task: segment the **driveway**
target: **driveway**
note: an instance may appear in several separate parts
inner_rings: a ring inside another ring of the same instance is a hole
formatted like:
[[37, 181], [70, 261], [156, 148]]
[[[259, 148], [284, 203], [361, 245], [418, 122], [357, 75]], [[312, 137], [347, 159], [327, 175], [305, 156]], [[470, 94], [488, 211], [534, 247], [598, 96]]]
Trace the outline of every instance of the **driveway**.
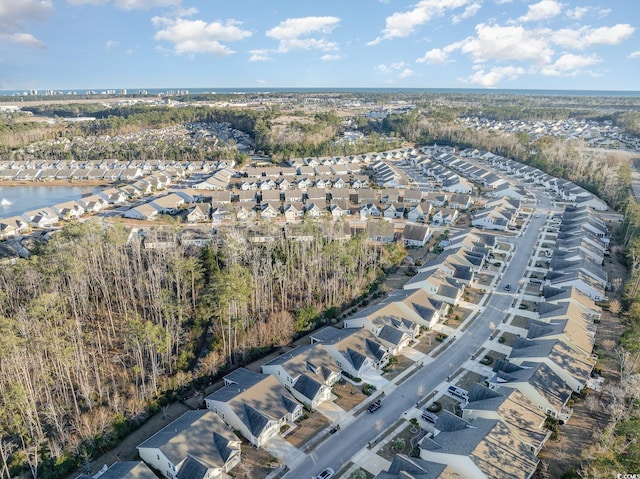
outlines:
[[[497, 285], [486, 306], [466, 330], [457, 332], [454, 347], [449, 347], [444, 350], [430, 363], [419, 369], [407, 380], [398, 385], [394, 390], [388, 392], [381, 408], [374, 413], [359, 415], [356, 419], [333, 436], [332, 440], [324, 443], [317, 448], [285, 476], [292, 479], [313, 477], [326, 467], [331, 467], [338, 471], [365, 447], [374, 445], [401, 416], [423, 398], [442, 384], [447, 377], [460, 368], [485, 341], [490, 341], [494, 330], [508, 315], [519, 294], [517, 286], [523, 277], [546, 217], [546, 212], [551, 205], [549, 199], [543, 193], [536, 191], [540, 217], [532, 218], [521, 236], [514, 238], [509, 242], [514, 246], [509, 263]], [[507, 292], [503, 289], [506, 284], [512, 284], [512, 290]]]

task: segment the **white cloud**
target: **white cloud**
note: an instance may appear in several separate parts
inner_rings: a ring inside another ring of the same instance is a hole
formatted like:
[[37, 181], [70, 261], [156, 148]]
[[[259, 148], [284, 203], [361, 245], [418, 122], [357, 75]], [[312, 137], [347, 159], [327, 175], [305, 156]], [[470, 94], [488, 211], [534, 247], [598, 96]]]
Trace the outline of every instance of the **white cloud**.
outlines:
[[414, 75], [415, 72], [413, 70], [406, 68], [408, 69], [405, 69], [400, 73], [399, 78], [402, 79], [407, 78]]
[[386, 18], [385, 25], [381, 35], [367, 44], [374, 45], [379, 43], [383, 40], [406, 37], [414, 33], [415, 29], [419, 26], [429, 22], [431, 19], [440, 17], [450, 10], [467, 6], [472, 0], [420, 0], [411, 10], [404, 12], [396, 12]]
[[579, 55], [568, 53], [561, 56], [551, 65], [543, 67], [540, 72], [544, 75], [551, 76], [574, 76], [584, 71], [584, 69], [600, 62], [602, 60], [596, 55]]
[[514, 80], [526, 72], [522, 67], [505, 66], [507, 67], [494, 67], [488, 71], [480, 70], [476, 72], [465, 80], [468, 82], [476, 84], [486, 88], [493, 88], [504, 79], [510, 80]]
[[[588, 26], [583, 26], [555, 30], [547, 28], [528, 28], [524, 25], [516, 25], [478, 24], [476, 28], [475, 34], [460, 41], [429, 50], [421, 57], [416, 59], [417, 63], [433, 64], [447, 62], [454, 51], [459, 51], [473, 61], [475, 73], [464, 80], [487, 87], [495, 86], [498, 82], [515, 78], [523, 74], [541, 74], [551, 76], [575, 76], [579, 74], [597, 75], [597, 71], [591, 71], [591, 67], [603, 61], [597, 54], [578, 53], [603, 45], [617, 45], [630, 37], [636, 29], [628, 24], [620, 24], [595, 28]], [[640, 50], [629, 55], [630, 58], [640, 57]], [[559, 54], [556, 49], [565, 50]]]
[[416, 73], [409, 68], [407, 63], [403, 61], [398, 62], [394, 62], [390, 64], [380, 64], [375, 67], [375, 70], [380, 73], [387, 75], [393, 74], [395, 76], [399, 79], [407, 78], [414, 75]]
[[337, 44], [326, 39], [326, 35], [330, 34], [340, 23], [340, 18], [329, 16], [313, 17], [290, 18], [283, 21], [275, 27], [267, 31], [266, 35], [279, 41], [278, 52], [285, 53], [294, 50], [314, 50], [329, 51], [338, 49]]
[[592, 15], [598, 17], [603, 17], [607, 15], [611, 12], [611, 9], [598, 7], [586, 6], [577, 6], [572, 9], [567, 9], [565, 12], [566, 16], [571, 19], [578, 20], [582, 19], [585, 15]]
[[426, 52], [424, 56], [417, 59], [416, 60], [417, 63], [438, 64], [446, 63], [448, 60], [448, 54], [445, 49], [435, 48]]
[[634, 59], [636, 58], [640, 58], [640, 50], [638, 50], [633, 52], [628, 55], [628, 58]]
[[342, 59], [342, 56], [338, 54], [326, 54], [321, 57], [321, 59], [324, 61], [336, 61]]
[[498, 61], [506, 61], [513, 60], [518, 61], [527, 60], [537, 64], [544, 64], [550, 62], [553, 52], [544, 36], [539, 35], [534, 31], [528, 30], [521, 26], [506, 26], [479, 24], [476, 28], [477, 37], [470, 37], [460, 42], [462, 52], [470, 55], [475, 62], [483, 62], [491, 60]]
[[528, 10], [527, 14], [519, 18], [520, 21], [525, 22], [531, 22], [549, 19], [554, 17], [560, 14], [562, 10], [562, 4], [554, 0], [541, 0], [540, 2], [528, 6]]
[[583, 50], [598, 45], [616, 45], [629, 38], [636, 29], [628, 24], [617, 24], [611, 27], [606, 27], [593, 28], [586, 26], [576, 29], [561, 29], [556, 31], [550, 32], [550, 38], [553, 43], [563, 47], [578, 50]]
[[20, 32], [15, 33], [0, 33], [0, 44], [4, 41], [15, 43], [30, 47], [37, 48], [45, 48], [44, 43], [39, 40], [32, 35], [28, 33]]
[[576, 6], [575, 8], [566, 10], [565, 14], [566, 12], [567, 17], [572, 18], [570, 19], [578, 20], [582, 18], [589, 12], [590, 8], [591, 7], [586, 7]]
[[474, 4], [467, 6], [464, 11], [460, 14], [456, 15], [452, 17], [452, 24], [456, 24], [460, 22], [465, 19], [474, 17], [481, 8], [481, 5], [478, 3], [474, 3]]
[[396, 70], [400, 70], [406, 67], [407, 65], [407, 63], [403, 61], [399, 62], [395, 62], [390, 64], [391, 69]]
[[265, 61], [271, 60], [272, 59], [269, 55], [269, 51], [266, 49], [257, 49], [253, 50], [248, 51], [251, 55], [249, 59], [250, 62]]
[[51, 0], [0, 0], [0, 22], [5, 23], [20, 22], [24, 20], [37, 20], [41, 21], [47, 18], [53, 11], [53, 6]]
[[111, 50], [113, 47], [119, 44], [119, 42], [114, 40], [107, 40], [105, 43], [105, 47], [107, 50]]
[[[118, 8], [125, 10], [149, 10], [154, 8], [169, 7], [182, 8], [182, 0], [113, 0], [113, 4]], [[76, 6], [85, 5], [104, 5], [110, 3], [110, 0], [67, 0], [68, 4]], [[184, 16], [185, 10], [182, 10], [180, 14]], [[189, 10], [196, 10], [194, 9], [186, 9]]]
[[110, 0], [67, 0], [67, 3], [74, 6], [87, 5], [103, 5], [109, 3]]
[[159, 7], [181, 7], [182, 0], [115, 0], [115, 5], [119, 8], [126, 10], [147, 10]]
[[173, 51], [178, 54], [210, 53], [219, 56], [226, 56], [235, 52], [221, 42], [229, 42], [238, 41], [251, 36], [251, 32], [244, 30], [240, 28], [241, 23], [235, 20], [219, 21], [208, 23], [202, 20], [188, 20], [181, 18], [174, 19], [163, 17], [154, 17], [151, 22], [158, 30], [154, 36], [155, 40], [163, 40], [173, 44]]
[[43, 48], [45, 44], [36, 38], [31, 34], [26, 32], [26, 28], [23, 22], [34, 21], [44, 21], [47, 17], [53, 13], [53, 6], [51, 0], [0, 0], [0, 43], [7, 42], [14, 43], [30, 47]]

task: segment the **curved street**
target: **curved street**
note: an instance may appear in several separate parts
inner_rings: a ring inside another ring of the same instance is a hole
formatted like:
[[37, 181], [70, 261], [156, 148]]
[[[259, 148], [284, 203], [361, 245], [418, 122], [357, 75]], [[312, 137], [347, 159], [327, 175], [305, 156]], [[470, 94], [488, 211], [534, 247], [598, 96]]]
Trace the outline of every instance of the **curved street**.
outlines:
[[[481, 346], [485, 341], [491, 341], [492, 332], [507, 314], [519, 292], [518, 285], [525, 275], [525, 271], [551, 206], [550, 198], [542, 191], [534, 191], [538, 201], [536, 212], [540, 215], [536, 218], [532, 212], [529, 222], [518, 237], [510, 238], [512, 249], [505, 271], [495, 286], [495, 291], [489, 294], [489, 300], [465, 331], [459, 331], [450, 340], [449, 344], [437, 357], [420, 368], [407, 380], [397, 386], [389, 384], [381, 389], [386, 393], [382, 407], [373, 415], [365, 413], [358, 416], [350, 423], [342, 426], [341, 430], [311, 452], [284, 477], [291, 478], [306, 478], [313, 477], [328, 466], [338, 471], [345, 465], [362, 449], [396, 423], [401, 416], [432, 391], [441, 386], [448, 376], [462, 366]], [[506, 283], [513, 286], [509, 293], [504, 290]]]

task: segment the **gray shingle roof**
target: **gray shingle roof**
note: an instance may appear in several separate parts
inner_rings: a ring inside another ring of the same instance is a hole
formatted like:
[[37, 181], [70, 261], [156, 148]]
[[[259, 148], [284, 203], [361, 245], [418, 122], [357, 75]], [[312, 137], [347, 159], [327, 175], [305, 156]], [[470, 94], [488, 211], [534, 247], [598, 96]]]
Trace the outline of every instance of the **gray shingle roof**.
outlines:
[[366, 357], [358, 352], [350, 348], [347, 348], [346, 355], [350, 362], [353, 367], [357, 370], [362, 366], [366, 359]]
[[468, 392], [468, 403], [474, 403], [472, 402], [482, 401], [493, 398], [499, 398], [503, 396], [496, 391], [490, 389], [477, 383], [473, 383], [470, 388]]
[[[115, 463], [106, 471], [100, 475], [100, 479], [157, 479], [156, 475], [151, 470], [143, 461], [126, 461], [124, 462], [119, 462]], [[90, 476], [81, 475], [80, 478], [86, 477], [91, 479]]]
[[385, 348], [380, 344], [376, 342], [366, 338], [366, 346], [368, 351], [372, 353], [377, 360], [381, 360], [387, 352], [386, 348]]
[[399, 345], [403, 341], [406, 339], [406, 334], [394, 327], [385, 324], [381, 330], [378, 336], [382, 339], [390, 343], [395, 345]]
[[438, 416], [438, 419], [435, 425], [436, 429], [442, 432], [447, 432], [459, 430], [464, 429], [470, 425], [465, 421], [459, 417], [445, 410]]
[[[138, 446], [138, 448], [159, 448], [173, 464], [178, 464], [189, 455], [196, 457], [200, 460], [213, 466], [221, 467], [229, 456], [230, 452], [228, 445], [230, 441], [237, 441], [237, 439], [220, 418], [211, 410], [199, 410], [187, 412]], [[224, 445], [224, 449], [220, 448]]]
[[191, 456], [188, 456], [184, 463], [181, 466], [176, 479], [205, 479], [209, 468]]
[[259, 436], [269, 421], [269, 418], [267, 417], [259, 411], [248, 405], [244, 403], [243, 407], [244, 411], [244, 416], [243, 421], [248, 428], [255, 437]]
[[382, 471], [373, 479], [438, 479], [447, 467], [447, 464], [439, 464], [417, 458], [410, 457], [399, 454], [394, 457], [388, 471]]
[[303, 396], [311, 400], [313, 400], [321, 389], [322, 388], [322, 384], [310, 377], [305, 374], [303, 374], [298, 377], [293, 387], [296, 391], [300, 392]]

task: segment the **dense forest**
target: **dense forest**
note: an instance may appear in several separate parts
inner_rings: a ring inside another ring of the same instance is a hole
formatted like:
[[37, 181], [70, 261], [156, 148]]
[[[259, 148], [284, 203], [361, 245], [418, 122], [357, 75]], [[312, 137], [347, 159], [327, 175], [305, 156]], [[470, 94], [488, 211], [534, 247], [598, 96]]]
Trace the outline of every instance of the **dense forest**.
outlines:
[[83, 459], [110, 446], [132, 426], [191, 382], [204, 381], [273, 347], [290, 343], [292, 338], [338, 315], [340, 306], [366, 293], [382, 274], [382, 269], [403, 256], [402, 249], [369, 244], [361, 237], [341, 240], [341, 225], [306, 225], [308, 241], [287, 240], [276, 235], [273, 241], [257, 244], [248, 241], [246, 231], [230, 229], [221, 234], [222, 247], [191, 250], [181, 248], [145, 249], [140, 241], [130, 240], [124, 230], [93, 222], [68, 224], [29, 260], [0, 269], [0, 477], [10, 478], [28, 467], [33, 477], [60, 477]]

